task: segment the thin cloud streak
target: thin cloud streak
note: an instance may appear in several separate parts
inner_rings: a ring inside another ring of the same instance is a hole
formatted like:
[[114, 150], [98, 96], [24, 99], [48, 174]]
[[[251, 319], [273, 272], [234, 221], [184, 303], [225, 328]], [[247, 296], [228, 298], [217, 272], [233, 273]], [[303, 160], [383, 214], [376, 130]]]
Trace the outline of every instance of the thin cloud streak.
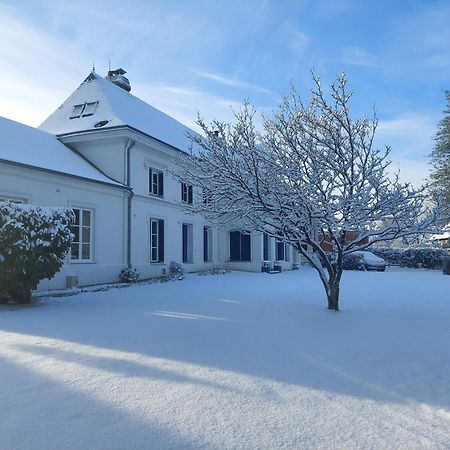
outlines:
[[223, 85], [240, 89], [245, 90], [249, 90], [262, 93], [271, 93], [271, 91], [265, 88], [248, 83], [237, 79], [225, 76], [221, 74], [205, 70], [195, 69], [191, 69], [191, 72], [200, 77], [209, 80], [211, 80]]

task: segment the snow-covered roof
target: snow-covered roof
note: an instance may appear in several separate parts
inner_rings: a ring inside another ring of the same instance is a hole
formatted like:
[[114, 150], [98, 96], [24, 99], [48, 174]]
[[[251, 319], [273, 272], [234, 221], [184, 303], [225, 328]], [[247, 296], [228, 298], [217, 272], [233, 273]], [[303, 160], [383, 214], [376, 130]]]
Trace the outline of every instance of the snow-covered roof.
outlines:
[[47, 132], [1, 117], [0, 118], [0, 161], [3, 160], [70, 175], [111, 184], [121, 185], [105, 175], [82, 157], [64, 145], [53, 135]]
[[[183, 151], [188, 152], [191, 142], [186, 134], [193, 131], [181, 123], [119, 87], [110, 81], [92, 72], [86, 79], [58, 109], [43, 122], [39, 128], [58, 135], [90, 130], [103, 129], [120, 126], [128, 126], [138, 130], [143, 133]], [[74, 106], [79, 105], [84, 105], [96, 103], [93, 114], [70, 118], [79, 113], [74, 113]], [[98, 126], [102, 121], [108, 121], [103, 126]]]

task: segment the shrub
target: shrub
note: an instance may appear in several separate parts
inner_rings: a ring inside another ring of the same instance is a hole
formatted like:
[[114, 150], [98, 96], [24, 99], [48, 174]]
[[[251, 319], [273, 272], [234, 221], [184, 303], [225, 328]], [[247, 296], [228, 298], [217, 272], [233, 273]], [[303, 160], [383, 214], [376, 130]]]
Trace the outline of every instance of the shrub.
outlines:
[[380, 248], [374, 247], [369, 250], [378, 256], [383, 258], [389, 264], [404, 267], [416, 268], [421, 267], [431, 269], [442, 268], [442, 260], [446, 253], [445, 249], [441, 249], [432, 247], [392, 248]]
[[354, 254], [349, 254], [344, 256], [343, 261], [343, 269], [346, 270], [355, 270], [364, 271], [365, 269], [364, 261], [363, 260], [362, 255]]
[[138, 280], [140, 275], [135, 268], [125, 268], [123, 269], [122, 269], [119, 275], [121, 282], [126, 283], [134, 283]]
[[35, 206], [9, 203], [0, 203], [0, 284], [3, 294], [18, 302], [27, 303], [31, 301], [31, 290], [36, 289], [39, 281], [45, 278], [51, 279], [60, 269], [69, 250], [72, 236], [70, 226], [75, 218], [71, 209], [61, 208], [47, 208]]
[[184, 274], [184, 269], [182, 265], [174, 261], [172, 261], [169, 265], [169, 274], [171, 278], [179, 278], [177, 279], [183, 278]]
[[231, 272], [231, 271], [228, 267], [222, 266], [212, 266], [212, 267], [203, 269], [197, 273], [201, 276], [212, 275], [222, 275]]

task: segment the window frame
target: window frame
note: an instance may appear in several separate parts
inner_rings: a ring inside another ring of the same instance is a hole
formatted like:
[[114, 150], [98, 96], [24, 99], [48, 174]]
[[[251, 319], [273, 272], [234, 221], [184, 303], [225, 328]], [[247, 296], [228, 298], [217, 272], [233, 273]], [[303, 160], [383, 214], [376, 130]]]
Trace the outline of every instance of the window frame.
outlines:
[[193, 204], [193, 186], [189, 184], [182, 182], [181, 185], [181, 201], [184, 203], [189, 204]]
[[194, 257], [194, 232], [192, 223], [182, 223], [182, 263], [193, 263]]
[[[87, 117], [93, 116], [97, 108], [99, 101], [94, 101], [96, 102], [85, 102], [81, 104], [77, 104], [73, 106], [72, 112], [69, 118], [72, 119]], [[90, 110], [87, 113], [86, 110]], [[77, 109], [78, 107], [79, 111]]]
[[149, 195], [157, 197], [164, 197], [164, 175], [162, 170], [157, 169], [153, 167], [148, 167], [148, 187]]
[[213, 231], [212, 227], [208, 226], [204, 226], [203, 229], [203, 260], [205, 263], [212, 262], [213, 260]]
[[[275, 260], [278, 261], [286, 261], [286, 262], [290, 261], [289, 248], [288, 244], [287, 244], [280, 239], [276, 239], [275, 246]], [[282, 248], [282, 256], [280, 259], [280, 251]]]
[[[155, 218], [150, 218], [149, 235], [150, 239], [149, 252], [149, 257], [150, 263], [155, 264], [159, 264], [164, 263], [164, 228], [165, 224], [163, 219]], [[154, 233], [154, 229], [156, 229], [156, 233]], [[152, 239], [155, 237], [155, 240]]]
[[[70, 119], [81, 118], [85, 108], [85, 103], [82, 104], [78, 104], [73, 106], [72, 112], [70, 116]], [[79, 114], [77, 113], [75, 113], [77, 108], [81, 108], [79, 110]]]
[[[238, 230], [234, 230], [229, 232], [229, 258], [230, 262], [252, 262], [252, 247], [251, 249], [252, 242], [251, 237], [251, 233], [247, 231]], [[239, 244], [238, 253], [239, 253], [238, 258], [233, 258], [235, 251], [232, 251], [232, 236], [239, 236]], [[248, 245], [248, 252], [244, 246]], [[247, 257], [247, 253], [248, 255], [248, 260]]]
[[[84, 104], [84, 108], [82, 112], [81, 117], [88, 117], [94, 115], [98, 105], [98, 101], [94, 102], [87, 102]], [[89, 109], [87, 108], [91, 108], [93, 110], [89, 112], [85, 112]]]
[[[72, 240], [71, 245], [69, 258], [70, 258], [71, 263], [91, 263], [95, 262], [95, 249], [94, 245], [95, 241], [94, 239], [95, 233], [95, 210], [88, 208], [75, 206], [70, 208], [74, 211], [79, 210], [79, 223], [71, 225], [71, 232], [77, 236], [72, 230], [74, 227], [78, 227], [78, 241]], [[89, 245], [89, 258], [83, 258], [83, 248], [85, 245]], [[84, 229], [89, 229], [89, 242], [84, 241], [83, 234]], [[78, 245], [77, 257], [73, 257], [74, 255], [72, 249], [72, 245]], [[89, 213], [89, 225], [84, 225], [85, 218], [84, 217], [84, 213]]]

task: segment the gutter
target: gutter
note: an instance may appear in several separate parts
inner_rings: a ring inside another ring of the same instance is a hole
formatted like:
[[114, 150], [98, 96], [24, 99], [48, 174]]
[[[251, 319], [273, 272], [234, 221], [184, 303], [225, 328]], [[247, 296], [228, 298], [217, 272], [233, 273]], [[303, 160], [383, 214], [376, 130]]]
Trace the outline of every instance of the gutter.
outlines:
[[128, 188], [127, 211], [127, 266], [130, 270], [132, 267], [132, 257], [131, 247], [132, 228], [131, 230], [132, 222], [132, 200], [134, 196], [134, 193], [131, 187], [131, 173], [130, 162], [131, 148], [135, 145], [135, 141], [129, 139], [125, 145], [126, 161], [126, 185]]

